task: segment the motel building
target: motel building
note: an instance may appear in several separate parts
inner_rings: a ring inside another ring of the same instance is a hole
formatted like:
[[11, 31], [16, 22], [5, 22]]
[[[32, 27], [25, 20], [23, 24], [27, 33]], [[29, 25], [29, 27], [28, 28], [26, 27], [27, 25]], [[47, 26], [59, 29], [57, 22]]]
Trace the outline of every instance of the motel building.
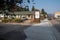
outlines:
[[1, 14], [0, 12], [0, 18], [2, 18], [7, 17], [8, 19], [15, 18], [25, 19], [37, 21], [39, 22], [40, 20], [40, 11], [23, 11], [19, 12], [11, 12], [7, 13], [7, 16], [6, 13]]
[[34, 16], [34, 12], [25, 11], [23, 12], [12, 12], [14, 13], [11, 12], [9, 13], [8, 18], [18, 18], [23, 19], [24, 18], [29, 19], [33, 19], [34, 18], [33, 14]]
[[60, 19], [60, 12], [55, 12], [55, 15], [54, 15], [56, 19]]

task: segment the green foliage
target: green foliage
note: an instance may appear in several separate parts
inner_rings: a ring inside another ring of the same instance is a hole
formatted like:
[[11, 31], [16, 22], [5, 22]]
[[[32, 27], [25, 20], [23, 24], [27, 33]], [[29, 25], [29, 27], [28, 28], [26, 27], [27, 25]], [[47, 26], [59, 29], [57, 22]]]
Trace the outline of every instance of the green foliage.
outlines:
[[6, 18], [1, 21], [4, 23], [9, 23], [7, 22], [11, 23], [15, 23], [13, 22], [19, 23], [23, 21], [20, 19], [13, 18], [11, 19]]
[[41, 11], [41, 15], [42, 14], [44, 18], [46, 18], [47, 12], [46, 13], [44, 9], [42, 9]]
[[41, 14], [47, 14], [43, 8], [41, 11]]
[[[5, 0], [0, 0], [0, 10], [6, 10], [6, 9], [10, 11], [29, 11], [29, 8], [26, 8], [28, 9], [21, 7], [23, 6], [17, 7], [16, 4], [14, 2], [14, 0], [12, 0], [9, 2], [6, 0], [6, 2], [3, 1]], [[16, 3], [20, 3], [20, 6], [22, 4], [24, 0], [15, 0]], [[27, 1], [29, 4], [30, 2], [30, 0], [28, 0]], [[34, 1], [35, 0], [31, 0], [33, 3]], [[27, 6], [28, 6], [28, 5], [27, 4]], [[34, 10], [34, 9], [33, 8], [33, 10]]]
[[37, 9], [33, 6], [31, 11], [39, 11], [39, 9]]
[[2, 11], [0, 11], [0, 14], [2, 14]]
[[0, 0], [0, 9], [1, 11], [4, 7], [4, 0]]
[[7, 23], [9, 20], [6, 18], [2, 20], [2, 22]]
[[28, 3], [30, 3], [30, 0], [27, 0]]
[[23, 21], [20, 19], [15, 19], [15, 22], [19, 23]]
[[45, 10], [43, 8], [41, 11], [42, 14], [45, 14]]
[[31, 11], [35, 11], [35, 7], [33, 6]]

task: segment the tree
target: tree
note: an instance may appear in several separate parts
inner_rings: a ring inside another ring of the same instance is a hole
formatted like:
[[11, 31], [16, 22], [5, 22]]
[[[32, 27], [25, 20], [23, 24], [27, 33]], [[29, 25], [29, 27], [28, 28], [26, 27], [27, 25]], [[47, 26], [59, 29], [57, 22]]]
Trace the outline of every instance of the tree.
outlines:
[[47, 14], [48, 13], [44, 11], [46, 10], [42, 9], [41, 12], [41, 13], [44, 17], [45, 18]]
[[23, 0], [15, 0], [16, 3], [21, 3], [19, 4], [23, 3]]
[[28, 3], [30, 3], [30, 0], [27, 0]]
[[43, 8], [41, 11], [42, 14], [45, 14], [45, 10]]
[[0, 9], [1, 11], [4, 7], [4, 0], [0, 0]]
[[47, 14], [47, 11], [46, 13], [44, 9], [42, 9], [41, 12], [43, 14]]
[[25, 6], [25, 11], [29, 11], [29, 6]]
[[[6, 9], [11, 11], [15, 9], [19, 10], [21, 10], [21, 11], [24, 9], [22, 6], [19, 7], [20, 8], [15, 7], [16, 5], [16, 3], [20, 3], [20, 5], [22, 4], [24, 0], [0, 0], [0, 11], [1, 9], [4, 10]], [[30, 3], [30, 0], [27, 0], [28, 3]], [[29, 8], [26, 9], [29, 10]], [[33, 2], [34, 0], [31, 1]], [[22, 7], [22, 10], [21, 9], [21, 7]], [[28, 6], [28, 5], [27, 4], [27, 6]]]
[[33, 6], [31, 11], [39, 11], [41, 10], [37, 9]]
[[35, 7], [33, 6], [31, 11], [35, 11]]

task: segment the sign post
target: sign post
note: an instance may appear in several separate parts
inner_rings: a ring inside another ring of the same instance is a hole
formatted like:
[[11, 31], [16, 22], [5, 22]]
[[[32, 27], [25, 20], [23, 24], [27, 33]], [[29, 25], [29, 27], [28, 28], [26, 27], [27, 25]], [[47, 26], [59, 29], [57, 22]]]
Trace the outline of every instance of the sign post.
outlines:
[[40, 12], [39, 11], [35, 11], [34, 22], [36, 23], [40, 23]]

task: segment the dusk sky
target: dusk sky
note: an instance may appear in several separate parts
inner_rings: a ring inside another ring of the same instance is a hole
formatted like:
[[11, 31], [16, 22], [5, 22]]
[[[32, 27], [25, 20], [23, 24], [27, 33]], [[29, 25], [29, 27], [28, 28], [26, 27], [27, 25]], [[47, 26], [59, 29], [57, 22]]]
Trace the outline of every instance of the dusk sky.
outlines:
[[[44, 8], [47, 13], [53, 13], [59, 11], [60, 11], [60, 0], [33, 0], [35, 1], [33, 2], [37, 4], [34, 4], [34, 5], [35, 7], [36, 8], [40, 10], [43, 8]], [[26, 5], [29, 5], [30, 10], [32, 8], [33, 4], [31, 0], [31, 3], [29, 4], [26, 3]], [[26, 1], [27, 0], [25, 0], [25, 1]]]

